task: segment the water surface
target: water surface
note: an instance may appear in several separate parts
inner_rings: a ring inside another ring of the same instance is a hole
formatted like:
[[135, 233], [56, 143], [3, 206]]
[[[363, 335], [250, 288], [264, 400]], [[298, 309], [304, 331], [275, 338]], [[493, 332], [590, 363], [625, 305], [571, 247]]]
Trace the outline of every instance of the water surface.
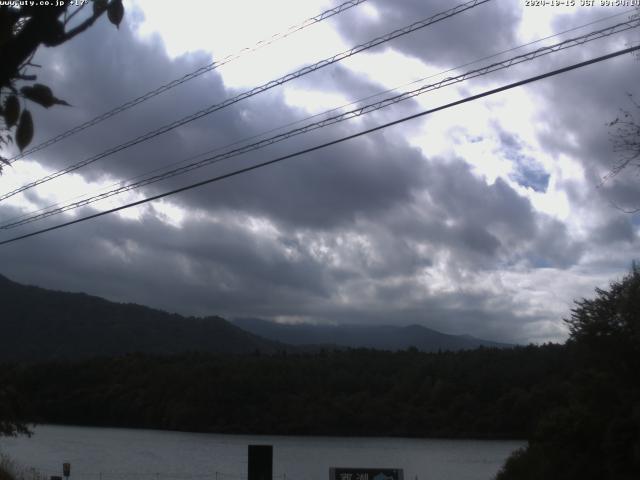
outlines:
[[24, 466], [35, 468], [47, 478], [62, 474], [62, 463], [69, 462], [72, 467], [70, 480], [229, 480], [246, 478], [247, 444], [270, 444], [274, 446], [274, 476], [282, 480], [328, 480], [330, 467], [383, 467], [404, 469], [405, 480], [487, 480], [492, 478], [511, 452], [523, 445], [520, 441], [450, 440], [430, 439], [266, 436], [207, 434], [145, 430], [41, 425], [35, 428], [35, 434], [30, 438], [0, 438], [0, 450]]

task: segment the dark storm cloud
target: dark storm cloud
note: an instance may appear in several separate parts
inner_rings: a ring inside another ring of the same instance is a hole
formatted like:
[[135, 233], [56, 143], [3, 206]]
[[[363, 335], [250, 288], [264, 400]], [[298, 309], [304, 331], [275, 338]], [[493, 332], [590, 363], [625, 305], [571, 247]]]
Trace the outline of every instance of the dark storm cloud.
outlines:
[[451, 252], [455, 262], [468, 268], [495, 269], [495, 265], [519, 257], [530, 259], [534, 266], [552, 266], [566, 268], [578, 262], [585, 247], [573, 239], [564, 224], [545, 215], [534, 211], [529, 201], [520, 196], [500, 178], [491, 186], [472, 174], [467, 164], [461, 161], [449, 164], [435, 160], [430, 163], [427, 175], [428, 181], [426, 188], [427, 195], [422, 197], [410, 206], [389, 212], [385, 223], [403, 238]]
[[487, 185], [483, 180], [476, 177], [472, 174], [468, 165], [460, 160], [449, 165], [437, 167], [429, 179], [428, 191], [430, 196], [440, 203], [441, 213], [462, 223], [469, 219], [473, 219], [476, 224], [494, 228], [498, 231], [507, 231], [514, 236], [514, 240], [530, 237], [534, 232], [535, 226], [534, 215], [531, 205], [528, 200], [520, 196], [499, 177], [493, 185]]
[[553, 267], [561, 269], [566, 269], [579, 263], [581, 257], [588, 247], [583, 241], [573, 239], [570, 234], [567, 225], [555, 219], [549, 218], [545, 216], [540, 216], [537, 226], [537, 230], [536, 235], [532, 237], [532, 244], [530, 248], [530, 258], [535, 266]]
[[[108, 22], [100, 22], [93, 30], [86, 33], [85, 41], [75, 41], [54, 49], [39, 50], [38, 61], [57, 68], [43, 69], [40, 80], [53, 86], [57, 94], [70, 102], [74, 107], [53, 109], [49, 111], [37, 110], [35, 144], [105, 112], [116, 106], [211, 62], [211, 58], [203, 54], [186, 55], [172, 61], [168, 58], [160, 41], [140, 42], [127, 25], [116, 32]], [[60, 168], [84, 159], [122, 142], [127, 141], [224, 98], [226, 94], [218, 75], [206, 74], [197, 79], [131, 109], [33, 156], [44, 164], [52, 168]], [[152, 147], [142, 145], [101, 160], [82, 172], [87, 175], [98, 175], [103, 172], [129, 175], [151, 168], [159, 162], [182, 157], [190, 151], [188, 132], [175, 130], [157, 139]], [[216, 131], [210, 133], [212, 140], [223, 140], [229, 132], [229, 122], [221, 122]], [[82, 57], [82, 62], [72, 61]]]
[[[637, 81], [639, 65], [631, 53], [555, 77], [551, 80], [541, 82], [534, 87], [537, 97], [549, 108], [542, 109], [538, 119], [545, 132], [539, 135], [549, 153], [566, 153], [580, 159], [587, 170], [588, 175], [595, 175], [595, 169], [609, 169], [615, 156], [611, 148], [609, 123], [617, 117], [621, 108], [627, 109], [631, 106], [627, 94], [638, 94]], [[635, 29], [589, 44], [588, 48], [567, 50], [567, 56], [549, 57], [550, 66], [558, 66], [592, 58], [630, 46], [639, 34]], [[612, 11], [605, 9], [577, 9], [575, 13], [556, 16], [553, 21], [554, 30], [560, 30], [586, 23], [613, 13], [623, 13], [623, 8]], [[623, 15], [569, 35], [574, 37], [590, 30], [597, 30], [609, 25], [628, 20], [629, 15]]]
[[633, 226], [629, 219], [624, 217], [616, 216], [615, 217], [608, 219], [602, 224], [594, 230], [593, 240], [600, 245], [609, 245], [621, 242], [624, 243], [631, 243], [636, 240]]
[[[185, 209], [187, 215], [178, 228], [162, 221], [162, 207], [145, 207], [139, 221], [111, 216], [0, 248], [1, 273], [22, 282], [107, 296], [113, 300], [132, 301], [189, 314], [222, 314], [227, 316], [296, 317], [325, 321], [397, 323], [422, 323], [450, 332], [504, 340], [525, 339], [525, 324], [542, 318], [531, 313], [516, 313], [519, 306], [498, 284], [478, 285], [482, 277], [469, 272], [488, 273], [516, 258], [566, 268], [578, 262], [584, 248], [573, 240], [565, 225], [538, 212], [502, 178], [489, 185], [461, 159], [429, 158], [406, 142], [396, 128], [170, 198], [171, 202]], [[40, 62], [58, 67], [44, 68], [40, 79], [75, 106], [37, 113], [37, 142], [211, 61], [204, 53], [169, 59], [158, 37], [141, 43], [125, 24], [117, 31], [104, 21], [75, 42], [40, 54]], [[308, 113], [286, 105], [284, 95], [275, 89], [79, 171], [87, 180], [107, 176], [122, 179], [304, 117]], [[221, 76], [214, 72], [123, 114], [33, 157], [49, 168], [59, 168], [238, 93], [225, 87]], [[490, 2], [421, 37], [403, 39], [397, 47], [430, 63], [447, 65], [483, 55], [482, 46], [498, 49], [511, 41], [517, 14], [508, 10], [507, 2]], [[410, 103], [392, 111], [318, 132], [146, 189], [147, 194], [158, 192], [359, 131], [417, 107]], [[443, 1], [426, 4], [414, 1], [402, 5], [376, 2], [385, 25], [361, 24], [353, 30], [343, 26], [343, 35], [371, 37], [379, 27], [404, 24], [452, 6]], [[353, 100], [380, 89], [338, 65], [296, 83], [296, 87], [338, 92]], [[544, 181], [531, 158], [520, 164], [521, 180], [542, 188]], [[428, 286], [436, 265], [456, 288], [446, 292]], [[504, 132], [502, 146], [516, 156], [522, 150], [519, 139]], [[38, 206], [48, 202], [35, 191], [27, 194]], [[3, 218], [17, 211], [0, 205]]]
[[[317, 228], [329, 228], [351, 222], [359, 215], [374, 216], [398, 203], [409, 200], [412, 190], [421, 187], [425, 168], [416, 150], [386, 142], [384, 136], [378, 136], [312, 153], [301, 158], [230, 180], [217, 188], [195, 192], [190, 197], [201, 204], [247, 210], [258, 214], [270, 216], [293, 225], [306, 226]], [[272, 158], [275, 153], [265, 158]]]
[[602, 185], [599, 184], [600, 199], [612, 215], [636, 216], [640, 209], [640, 179], [634, 170], [638, 167], [631, 166], [622, 171], [617, 175], [609, 179]]
[[253, 234], [231, 217], [219, 223], [187, 222], [181, 230], [164, 224], [148, 211], [140, 220], [126, 220], [116, 217], [107, 217], [100, 222], [82, 224], [75, 229], [67, 229], [27, 242], [18, 243], [2, 251], [4, 273], [18, 280], [28, 281], [32, 276], [38, 278], [38, 283], [57, 285], [65, 289], [96, 292], [114, 299], [124, 299], [188, 313], [210, 314], [236, 311], [246, 305], [262, 310], [274, 299], [282, 301], [285, 309], [289, 296], [303, 302], [308, 297], [326, 297], [326, 281], [321, 265], [305, 255], [295, 260], [285, 258], [278, 242]]
[[[640, 206], [640, 183], [629, 169], [602, 184], [602, 179], [621, 158], [613, 149], [612, 136], [616, 131], [607, 125], [618, 116], [621, 109], [633, 108], [627, 94], [639, 95], [637, 81], [640, 65], [632, 55], [626, 55], [542, 82], [532, 89], [543, 106], [536, 121], [536, 132], [546, 154], [555, 161], [562, 161], [561, 155], [577, 160], [584, 173], [584, 179], [569, 178], [561, 180], [561, 187], [567, 194], [574, 210], [581, 209], [588, 220], [582, 227], [588, 229], [584, 234], [591, 245], [583, 245], [582, 251], [597, 248], [610, 242], [638, 242], [632, 223], [633, 218], [621, 210]], [[637, 29], [618, 37], [612, 37], [576, 52], [573, 61], [590, 58], [626, 47], [637, 37]], [[582, 9], [573, 15], [558, 15], [554, 21], [554, 29], [559, 30], [575, 25], [588, 22], [613, 12], [598, 10]], [[591, 28], [602, 28], [607, 24], [623, 21], [628, 16], [622, 16]]]
[[[249, 209], [258, 213], [279, 216], [292, 223], [322, 226], [349, 221], [359, 212], [374, 211], [407, 199], [408, 192], [420, 183], [420, 165], [417, 152], [397, 150], [394, 142], [379, 135], [373, 138], [335, 147], [325, 152], [308, 155], [304, 161], [251, 174], [216, 188], [198, 191], [184, 197], [187, 202], [206, 208]], [[56, 91], [65, 92], [71, 102], [83, 106], [56, 111], [55, 122], [49, 112], [37, 117], [39, 137], [35, 142], [71, 127], [78, 119], [77, 110], [82, 110], [84, 120], [147, 89], [209, 62], [205, 55], [192, 55], [170, 62], [158, 41], [139, 43], [127, 27], [115, 32], [101, 24], [101, 29], [91, 33], [93, 41], [76, 42], [63, 49], [44, 52], [41, 62], [61, 65], [60, 73], [41, 78], [55, 85]], [[278, 91], [248, 100], [247, 105], [235, 105], [154, 139], [103, 159], [79, 171], [88, 179], [96, 179], [105, 173], [118, 178], [126, 178], [171, 162], [260, 133], [303, 116], [292, 117], [292, 110], [283, 103]], [[181, 116], [238, 94], [225, 88], [219, 76], [214, 72], [131, 110], [54, 147], [34, 156], [47, 166], [56, 169], [89, 157], [113, 145], [170, 122]], [[272, 158], [340, 137], [345, 130], [334, 129], [327, 133], [316, 133], [312, 144], [308, 138], [298, 138], [249, 157], [256, 161]], [[324, 78], [336, 78], [341, 87], [353, 85], [359, 94], [377, 89], [364, 82], [358, 81], [341, 67], [325, 73]], [[148, 191], [159, 192], [187, 183], [182, 178], [166, 182]], [[211, 176], [227, 167], [203, 170], [187, 179], [200, 179], [204, 173]], [[247, 165], [246, 160], [233, 160], [225, 162], [230, 170], [234, 164]], [[67, 61], [75, 57], [89, 59], [81, 64]]]
[[[519, 19], [519, 12], [508, 2], [497, 1], [481, 5], [419, 31], [394, 40], [389, 46], [402, 52], [420, 59], [429, 65], [449, 67], [476, 59], [512, 46], [515, 42], [515, 32]], [[444, 0], [433, 0], [426, 2], [419, 0], [408, 0], [401, 2], [391, 2], [387, 0], [375, 0], [371, 3], [379, 13], [379, 19], [363, 19], [356, 23], [348, 21], [342, 23], [338, 20], [341, 33], [354, 44], [359, 43], [384, 34], [393, 29], [400, 28], [449, 9], [464, 2], [451, 2]]]
[[[334, 233], [320, 233], [319, 240], [345, 263], [332, 264], [313, 250], [317, 232], [287, 227], [270, 234], [248, 230], [246, 215], [231, 212], [217, 217], [215, 223], [199, 220], [186, 220], [180, 229], [159, 222], [151, 209], [138, 221], [110, 217], [11, 246], [0, 252], [6, 274], [21, 281], [38, 278], [39, 282], [65, 289], [90, 291], [119, 300], [134, 301], [185, 313], [237, 315], [310, 317], [327, 321], [424, 323], [455, 333], [483, 334], [492, 338], [510, 339], [519, 338], [523, 320], [505, 311], [486, 314], [487, 297], [479, 294], [432, 294], [411, 277], [432, 264], [430, 258], [445, 250], [452, 252], [450, 269], [465, 268], [472, 257], [498, 254], [493, 249], [486, 250], [482, 237], [492, 235], [471, 218], [481, 212], [459, 208], [455, 220], [462, 226], [449, 231], [440, 224], [425, 225], [424, 218], [408, 215], [401, 221], [397, 220], [405, 205], [398, 205], [377, 218], [360, 218], [350, 227]], [[494, 204], [513, 201], [513, 192], [504, 185], [487, 186], [461, 164], [455, 172], [458, 188], [448, 193], [451, 183], [433, 191], [435, 202], [443, 211], [460, 201], [460, 190], [476, 189], [480, 198]], [[494, 227], [526, 213], [526, 203], [512, 208], [503, 208], [491, 222], [488, 214], [479, 219]], [[429, 161], [429, 172], [435, 187], [448, 170], [444, 164]], [[357, 306], [337, 307], [335, 295], [341, 290], [353, 299], [358, 299]], [[347, 240], [355, 234], [369, 242], [365, 249]], [[419, 244], [428, 245], [429, 253], [418, 253]], [[423, 207], [416, 201], [407, 203], [416, 211]], [[438, 242], [433, 241], [444, 229], [446, 235]], [[57, 267], [61, 262], [67, 266], [64, 270]], [[425, 207], [425, 214], [435, 210]]]
[[[231, 216], [213, 225], [186, 221], [181, 230], [161, 224], [150, 214], [140, 222], [112, 217], [95, 224], [87, 224], [11, 246], [2, 252], [4, 272], [15, 279], [53, 285], [58, 288], [97, 293], [118, 300], [134, 301], [184, 313], [206, 314], [310, 317], [330, 321], [395, 323], [418, 322], [456, 333], [481, 333], [492, 338], [514, 339], [521, 335], [522, 322], [507, 311], [487, 313], [479, 295], [431, 295], [412, 280], [413, 267], [429, 266], [430, 262], [415, 252], [410, 244], [400, 237], [372, 236], [373, 249], [380, 263], [372, 265], [366, 255], [351, 267], [360, 275], [344, 275], [349, 270], [343, 266], [335, 267], [314, 256], [310, 243], [296, 240], [295, 232], [286, 232], [271, 240], [248, 230]], [[357, 300], [357, 307], [339, 308], [334, 297], [338, 288]], [[361, 236], [377, 229], [375, 225], [359, 224]], [[375, 292], [372, 296], [359, 295], [359, 283]], [[404, 283], [385, 283], [396, 275], [405, 276]], [[502, 328], [487, 329], [487, 317]], [[291, 258], [282, 254], [284, 246], [296, 253]], [[343, 253], [338, 245], [329, 244], [334, 252]], [[66, 268], [58, 268], [62, 261]]]
[[[367, 80], [338, 63], [327, 69], [322, 69], [309, 76], [302, 77], [295, 82], [295, 86], [301, 88], [307, 88], [312, 90], [320, 88], [324, 91], [340, 93], [348, 96], [350, 101], [354, 101], [366, 98], [380, 93], [386, 89], [378, 84]], [[333, 105], [327, 105], [330, 109]]]

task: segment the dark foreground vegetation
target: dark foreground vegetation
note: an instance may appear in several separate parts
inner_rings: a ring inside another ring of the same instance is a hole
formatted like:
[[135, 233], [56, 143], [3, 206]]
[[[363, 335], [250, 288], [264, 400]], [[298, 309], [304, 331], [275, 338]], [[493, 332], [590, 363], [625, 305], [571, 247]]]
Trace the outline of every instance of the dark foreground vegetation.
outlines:
[[550, 345], [509, 350], [489, 349], [455, 353], [427, 354], [412, 350], [394, 353], [369, 350], [336, 351], [312, 355], [220, 356], [197, 354], [167, 357], [143, 355], [69, 363], [34, 364], [29, 366], [6, 365], [1, 369], [0, 383], [14, 386], [15, 394], [31, 420], [58, 423], [139, 427], [211, 432], [349, 435], [389, 435], [439, 437], [523, 438], [531, 431], [533, 418], [557, 404], [568, 404], [570, 393], [566, 387], [572, 376], [571, 359], [564, 347]]
[[509, 458], [498, 479], [640, 479], [640, 269], [635, 266], [629, 275], [606, 291], [598, 290], [595, 299], [579, 301], [568, 323], [572, 334], [566, 344], [423, 354], [415, 349], [393, 352], [358, 349], [304, 354], [288, 352], [246, 355], [185, 354], [168, 356], [142, 354], [88, 360], [29, 364], [9, 363], [0, 366], [0, 414], [25, 421], [239, 433], [405, 436], [467, 438], [528, 438], [528, 446]]
[[568, 322], [571, 332], [570, 339], [564, 347], [565, 355], [571, 356], [571, 371], [564, 388], [564, 394], [547, 410], [537, 414], [534, 429], [530, 432], [528, 447], [511, 456], [497, 480], [569, 479], [598, 480], [604, 479], [629, 480], [640, 478], [640, 267], [634, 264], [632, 270], [622, 281], [612, 283], [608, 290], [597, 290], [595, 299], [578, 301]]

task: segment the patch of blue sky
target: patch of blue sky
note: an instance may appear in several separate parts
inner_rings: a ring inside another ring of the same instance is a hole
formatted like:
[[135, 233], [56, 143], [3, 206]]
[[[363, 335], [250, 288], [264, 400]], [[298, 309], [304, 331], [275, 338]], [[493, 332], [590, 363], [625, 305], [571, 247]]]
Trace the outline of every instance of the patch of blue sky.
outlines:
[[525, 187], [531, 188], [537, 192], [546, 192], [549, 184], [550, 175], [539, 162], [532, 158], [521, 154], [516, 151], [511, 150], [506, 152], [506, 157], [513, 162], [513, 170], [510, 176], [512, 180]]
[[539, 167], [535, 167], [525, 164], [519, 164], [515, 172], [511, 174], [511, 179], [523, 186], [531, 188], [537, 192], [546, 192], [549, 184], [550, 174]]
[[538, 255], [534, 255], [528, 258], [531, 265], [531, 267], [536, 269], [541, 268], [550, 268], [554, 266], [554, 264], [548, 259], [544, 257]]

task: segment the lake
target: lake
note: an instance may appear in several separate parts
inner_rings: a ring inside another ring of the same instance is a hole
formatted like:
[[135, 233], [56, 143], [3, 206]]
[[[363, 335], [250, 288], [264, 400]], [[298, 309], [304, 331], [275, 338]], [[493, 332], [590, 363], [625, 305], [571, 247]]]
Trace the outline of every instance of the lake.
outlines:
[[28, 471], [27, 480], [33, 477], [29, 468], [34, 468], [48, 479], [52, 475], [62, 475], [62, 462], [71, 462], [71, 480], [239, 480], [246, 478], [247, 444], [270, 444], [274, 446], [274, 478], [281, 480], [328, 480], [330, 467], [383, 467], [404, 469], [404, 480], [487, 480], [492, 478], [511, 452], [525, 444], [521, 441], [443, 440], [435, 439], [315, 437], [233, 435], [189, 433], [165, 431], [41, 425], [35, 428], [35, 434], [30, 438], [0, 438], [0, 451], [16, 461]]

